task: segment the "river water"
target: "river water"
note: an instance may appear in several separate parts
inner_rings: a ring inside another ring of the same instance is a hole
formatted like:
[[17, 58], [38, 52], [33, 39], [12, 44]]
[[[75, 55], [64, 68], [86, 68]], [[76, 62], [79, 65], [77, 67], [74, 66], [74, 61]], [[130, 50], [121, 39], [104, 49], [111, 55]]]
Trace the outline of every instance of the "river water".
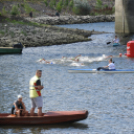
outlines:
[[[115, 62], [116, 68], [123, 69], [134, 69], [134, 59], [130, 59], [124, 56], [120, 58], [118, 56], [119, 53], [126, 53], [126, 46], [112, 47], [112, 44], [106, 45], [106, 42], [111, 41], [114, 36], [114, 23], [95, 23], [93, 24], [67, 25], [63, 27], [80, 28], [78, 27], [89, 30], [96, 29], [105, 31], [110, 32], [109, 34], [91, 35], [92, 41], [86, 42], [82, 42], [64, 45], [59, 45], [42, 47], [28, 48], [24, 48], [22, 55], [1, 55], [0, 58], [0, 113], [9, 113], [11, 110], [12, 103], [17, 99], [17, 95], [20, 94], [23, 96], [23, 100], [26, 106], [27, 110], [30, 110], [29, 87], [29, 80], [35, 73], [38, 68], [43, 70], [42, 80], [44, 87], [42, 92], [44, 108], [43, 106], [43, 112], [51, 111], [84, 110], [89, 110], [89, 115], [87, 119], [82, 121], [77, 122], [72, 124], [54, 125], [30, 126], [0, 126], [0, 133], [11, 134], [20, 134], [24, 133], [35, 134], [46, 134], [50, 133], [55, 134], [134, 134], [134, 89], [133, 85], [134, 75], [133, 73], [111, 74], [74, 73], [68, 73], [68, 69], [73, 68], [96, 68], [102, 66], [108, 65], [108, 58], [105, 56], [112, 55]], [[52, 62], [54, 64], [43, 64], [36, 61], [41, 58], [45, 58], [47, 60]], [[82, 56], [79, 58], [79, 62], [72, 61], [71, 58], [76, 56], [80, 54]], [[68, 57], [62, 59], [62, 55], [63, 56]]]

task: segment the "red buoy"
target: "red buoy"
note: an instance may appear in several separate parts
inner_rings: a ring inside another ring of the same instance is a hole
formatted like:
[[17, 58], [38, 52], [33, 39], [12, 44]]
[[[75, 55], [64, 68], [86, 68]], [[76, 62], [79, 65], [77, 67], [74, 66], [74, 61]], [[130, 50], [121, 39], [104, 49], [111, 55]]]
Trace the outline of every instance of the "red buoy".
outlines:
[[129, 57], [134, 58], [134, 41], [129, 41], [127, 44], [127, 57]]

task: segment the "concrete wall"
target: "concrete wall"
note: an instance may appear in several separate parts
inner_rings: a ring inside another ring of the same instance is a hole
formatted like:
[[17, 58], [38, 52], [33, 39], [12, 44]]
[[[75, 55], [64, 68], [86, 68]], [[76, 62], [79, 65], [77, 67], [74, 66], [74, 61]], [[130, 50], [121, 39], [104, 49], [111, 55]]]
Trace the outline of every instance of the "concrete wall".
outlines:
[[116, 0], [115, 3], [115, 31], [116, 33], [127, 34], [134, 34], [134, 0]]

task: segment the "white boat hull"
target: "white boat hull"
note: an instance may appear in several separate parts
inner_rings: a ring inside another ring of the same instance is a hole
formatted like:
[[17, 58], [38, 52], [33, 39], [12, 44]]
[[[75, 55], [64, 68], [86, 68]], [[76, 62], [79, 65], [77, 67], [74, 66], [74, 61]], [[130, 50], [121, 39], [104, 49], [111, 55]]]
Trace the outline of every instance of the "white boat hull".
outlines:
[[110, 70], [99, 70], [99, 71], [96, 69], [69, 69], [68, 72], [71, 73], [134, 73], [134, 69], [124, 69]]

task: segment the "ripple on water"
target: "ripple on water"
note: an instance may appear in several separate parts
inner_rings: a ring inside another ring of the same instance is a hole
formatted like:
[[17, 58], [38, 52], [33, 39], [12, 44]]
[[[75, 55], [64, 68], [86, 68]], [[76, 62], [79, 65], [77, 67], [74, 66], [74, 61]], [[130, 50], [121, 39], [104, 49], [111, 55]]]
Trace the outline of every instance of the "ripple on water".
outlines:
[[[18, 126], [20, 127], [12, 126], [4, 126], [0, 127], [0, 131], [3, 133], [30, 133], [28, 134], [38, 133], [42, 134], [49, 133], [57, 134], [61, 133], [68, 134], [86, 134], [115, 133], [120, 133], [129, 134], [134, 133], [134, 117], [133, 113], [134, 109], [134, 90], [133, 83], [134, 75], [133, 73], [125, 74], [82, 74], [78, 73], [78, 74], [69, 73], [66, 71], [70, 68], [96, 68], [100, 66], [108, 65], [108, 60], [103, 57], [109, 55], [114, 55], [114, 59], [116, 67], [123, 69], [125, 68], [130, 69], [134, 68], [134, 60], [125, 57], [119, 58], [117, 54], [126, 52], [126, 47], [124, 46], [114, 48], [110, 45], [106, 45], [106, 42], [111, 40], [113, 37], [113, 33], [109, 34], [95, 35], [91, 36], [92, 41], [88, 42], [72, 43], [74, 44], [52, 46], [46, 47], [29, 48], [25, 48], [22, 55], [0, 55], [0, 113], [10, 112], [12, 104], [15, 100], [18, 94], [22, 94], [27, 110], [30, 110], [29, 87], [29, 80], [34, 74], [37, 69], [43, 69], [42, 81], [45, 88], [44, 88], [42, 92], [44, 108], [43, 106], [43, 112], [51, 111], [72, 110], [81, 110], [85, 109], [89, 111], [89, 115], [87, 119], [73, 124], [56, 125], [40, 126]], [[61, 60], [61, 56], [74, 57], [79, 54], [82, 54], [81, 62], [84, 62], [85, 66], [81, 67], [73, 67], [69, 66], [71, 62], [65, 60], [63, 63]], [[40, 64], [36, 62], [39, 58], [43, 58], [57, 62], [52, 65], [46, 64]], [[113, 24], [108, 23], [109, 26], [113, 27]], [[101, 24], [97, 24], [99, 28], [101, 28]]]

